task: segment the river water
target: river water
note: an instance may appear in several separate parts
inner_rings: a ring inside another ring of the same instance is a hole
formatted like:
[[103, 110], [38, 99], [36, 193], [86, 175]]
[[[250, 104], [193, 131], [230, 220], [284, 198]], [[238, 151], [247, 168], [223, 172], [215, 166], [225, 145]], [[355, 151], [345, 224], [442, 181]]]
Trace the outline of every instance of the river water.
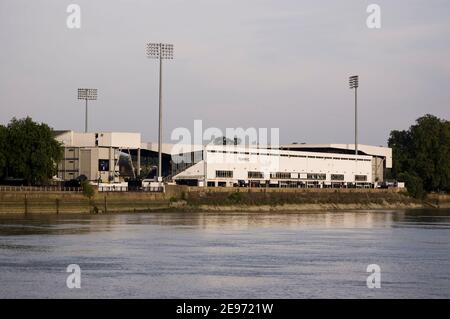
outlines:
[[[0, 215], [0, 298], [367, 298], [450, 298], [450, 210], [412, 210], [408, 211], [369, 211], [290, 213], [165, 213], [97, 215], [22, 216]], [[66, 280], [72, 273], [66, 272], [68, 264], [78, 264], [81, 270], [81, 288], [68, 289]], [[367, 288], [368, 264], [377, 264], [380, 268], [380, 288]]]

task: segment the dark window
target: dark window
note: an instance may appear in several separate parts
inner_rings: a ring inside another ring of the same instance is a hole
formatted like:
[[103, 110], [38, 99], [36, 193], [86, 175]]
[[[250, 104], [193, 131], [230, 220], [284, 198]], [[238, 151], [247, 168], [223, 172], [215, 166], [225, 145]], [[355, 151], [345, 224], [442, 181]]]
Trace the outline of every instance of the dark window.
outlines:
[[272, 179], [290, 179], [291, 177], [291, 173], [289, 172], [275, 172], [277, 173], [272, 173], [270, 174]]
[[331, 176], [331, 180], [336, 181], [343, 181], [344, 179], [344, 175], [342, 174], [332, 174]]
[[359, 182], [363, 182], [367, 181], [367, 175], [355, 175], [355, 181]]
[[316, 180], [325, 180], [326, 178], [326, 174], [313, 173], [311, 174], [307, 174], [307, 179]]
[[248, 178], [255, 178], [260, 179], [264, 178], [263, 173], [261, 172], [253, 171], [249, 171], [248, 174]]
[[232, 178], [233, 176], [233, 171], [216, 170], [216, 178]]
[[98, 170], [101, 171], [109, 171], [109, 160], [105, 160], [101, 159], [99, 161]]

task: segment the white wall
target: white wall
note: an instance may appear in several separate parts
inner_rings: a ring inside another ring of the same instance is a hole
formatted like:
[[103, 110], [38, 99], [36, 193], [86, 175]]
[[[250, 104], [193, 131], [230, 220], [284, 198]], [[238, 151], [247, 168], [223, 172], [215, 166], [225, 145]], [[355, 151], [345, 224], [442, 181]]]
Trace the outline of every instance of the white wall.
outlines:
[[109, 134], [111, 134], [110, 142], [112, 147], [125, 148], [136, 149], [141, 147], [141, 134], [139, 133], [118, 133], [114, 132]]
[[94, 147], [95, 145], [95, 134], [93, 133], [82, 133], [74, 132], [73, 135], [73, 145], [71, 146], [84, 147]]
[[[319, 173], [326, 174], [326, 181], [331, 181], [331, 174], [343, 174], [345, 179], [344, 182], [355, 182], [354, 175], [367, 175], [367, 182], [372, 182], [372, 164], [370, 156], [363, 156], [302, 152], [259, 149], [253, 149], [229, 146], [208, 146], [207, 151], [206, 160], [207, 180], [228, 180], [224, 178], [216, 178], [216, 170], [229, 170], [233, 171], [233, 177], [231, 180], [248, 180], [248, 171], [253, 171], [264, 172], [264, 179], [270, 179], [270, 172], [285, 172], [294, 173], [294, 176], [304, 177], [304, 174], [313, 173]], [[225, 149], [227, 153], [221, 153]], [[269, 155], [260, 155], [262, 154], [271, 154]]]
[[60, 142], [64, 145], [68, 146], [72, 146], [73, 142], [73, 131], [65, 131], [56, 136], [55, 139]]
[[95, 147], [96, 145], [95, 137], [98, 133], [98, 146], [102, 147], [106, 147], [127, 148], [136, 149], [141, 147], [141, 133], [115, 132], [88, 132], [88, 133], [68, 131], [56, 137], [57, 140], [61, 142], [66, 146], [83, 147]]

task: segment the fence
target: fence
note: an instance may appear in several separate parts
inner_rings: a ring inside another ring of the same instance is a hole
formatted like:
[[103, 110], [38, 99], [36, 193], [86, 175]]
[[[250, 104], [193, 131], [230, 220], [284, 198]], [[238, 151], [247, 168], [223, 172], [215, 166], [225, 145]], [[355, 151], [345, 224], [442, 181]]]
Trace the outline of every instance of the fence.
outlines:
[[1, 191], [8, 192], [81, 192], [83, 188], [79, 187], [73, 187], [53, 186], [0, 186], [0, 193]]
[[108, 186], [98, 186], [98, 191], [101, 192], [124, 192], [128, 191], [128, 186], [122, 186], [110, 185], [112, 186], [106, 185]]
[[136, 187], [121, 186], [111, 185], [104, 185], [102, 186], [98, 186], [98, 191], [101, 192], [164, 192], [164, 187], [160, 186], [156, 186]]
[[[51, 186], [0, 186], [0, 192], [82, 192], [82, 187], [73, 187]], [[128, 186], [106, 185], [98, 186], [98, 191], [101, 192], [160, 192], [164, 192], [164, 187], [149, 187], [129, 188]]]

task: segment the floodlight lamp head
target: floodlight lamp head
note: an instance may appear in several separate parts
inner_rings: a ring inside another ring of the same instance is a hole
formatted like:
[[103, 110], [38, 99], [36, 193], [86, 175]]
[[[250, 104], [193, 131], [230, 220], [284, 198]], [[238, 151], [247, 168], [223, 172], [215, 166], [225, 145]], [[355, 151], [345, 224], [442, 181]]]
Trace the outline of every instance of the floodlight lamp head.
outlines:
[[355, 75], [356, 76], [350, 76], [349, 79], [349, 85], [350, 89], [357, 88], [359, 87], [359, 76]]
[[78, 91], [78, 99], [83, 100], [97, 100], [97, 89], [79, 88]]
[[147, 43], [146, 48], [146, 54], [148, 58], [161, 59], [173, 59], [173, 45], [171, 44], [155, 43]]

